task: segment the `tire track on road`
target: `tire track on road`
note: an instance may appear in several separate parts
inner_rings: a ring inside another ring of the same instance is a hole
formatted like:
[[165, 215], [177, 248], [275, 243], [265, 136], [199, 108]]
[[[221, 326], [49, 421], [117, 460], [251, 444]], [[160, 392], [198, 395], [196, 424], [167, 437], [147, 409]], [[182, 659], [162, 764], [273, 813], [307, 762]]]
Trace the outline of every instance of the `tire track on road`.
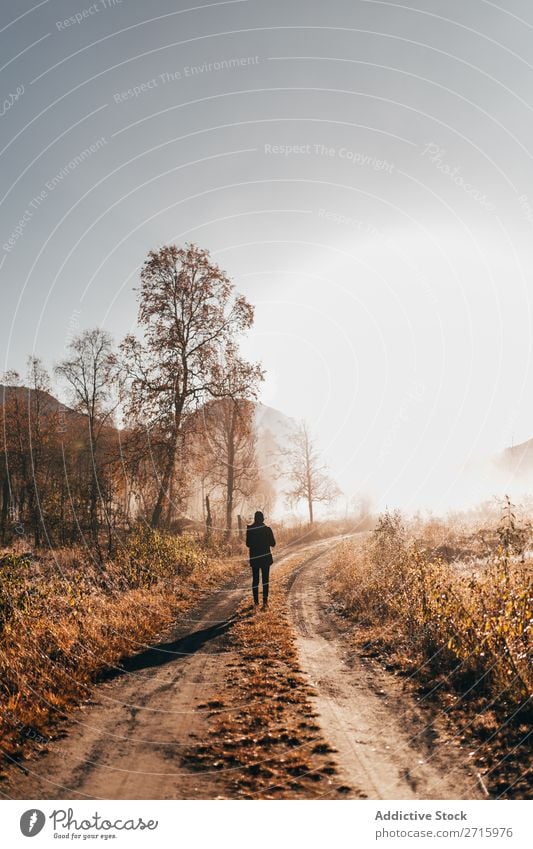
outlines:
[[364, 794], [354, 793], [373, 799], [478, 799], [475, 774], [465, 766], [463, 754], [456, 748], [444, 744], [428, 719], [405, 692], [397, 678], [358, 657], [348, 665], [342, 635], [325, 609], [327, 604], [324, 577], [332, 552], [331, 547], [328, 552], [314, 557], [297, 570], [289, 585], [289, 610], [296, 634], [301, 666], [317, 696], [312, 699], [324, 736], [337, 751], [336, 760], [343, 779], [351, 788], [364, 788]]

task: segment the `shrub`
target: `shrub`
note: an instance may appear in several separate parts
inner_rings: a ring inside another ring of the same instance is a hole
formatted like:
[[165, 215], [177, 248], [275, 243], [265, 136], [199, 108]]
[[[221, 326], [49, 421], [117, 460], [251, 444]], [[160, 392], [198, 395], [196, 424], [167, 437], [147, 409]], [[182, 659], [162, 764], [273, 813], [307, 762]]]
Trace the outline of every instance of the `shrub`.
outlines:
[[150, 587], [162, 580], [170, 580], [177, 576], [187, 577], [197, 568], [206, 566], [208, 557], [206, 551], [195, 538], [186, 535], [176, 536], [170, 533], [139, 526], [133, 531], [118, 557], [118, 562], [127, 586], [131, 588]]
[[483, 568], [464, 572], [436, 557], [431, 558], [417, 539], [410, 539], [399, 515], [386, 513], [381, 518], [366, 544], [346, 543], [338, 550], [331, 578], [331, 588], [337, 601], [347, 614], [363, 625], [389, 625], [406, 648], [432, 660], [437, 651], [440, 671], [452, 670], [460, 666], [463, 675], [469, 674], [477, 687], [489, 690], [497, 697], [505, 693], [505, 699], [521, 703], [533, 691], [533, 673], [530, 662], [532, 643], [533, 606], [531, 572], [529, 564], [513, 561], [518, 539], [524, 539], [515, 526], [511, 535], [502, 525], [501, 536], [506, 543], [501, 543], [492, 561]]
[[185, 536], [180, 537], [139, 527], [125, 541], [117, 557], [103, 565], [83, 549], [56, 550], [34, 560], [8, 551], [0, 559], [0, 733], [6, 757], [12, 757], [27, 745], [26, 727], [36, 728], [42, 736], [68, 708], [88, 695], [92, 683], [102, 670], [117, 665], [123, 656], [133, 654], [174, 623], [179, 616], [196, 605], [200, 598], [223, 584], [241, 565], [209, 557], [197, 539]]

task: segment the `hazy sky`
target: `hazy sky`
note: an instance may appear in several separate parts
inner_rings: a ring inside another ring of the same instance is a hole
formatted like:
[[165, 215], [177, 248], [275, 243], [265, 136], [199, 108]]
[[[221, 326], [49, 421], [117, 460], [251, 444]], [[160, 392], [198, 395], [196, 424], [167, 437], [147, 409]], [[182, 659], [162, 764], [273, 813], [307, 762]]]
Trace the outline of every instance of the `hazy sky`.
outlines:
[[[533, 437], [531, 322], [533, 207], [533, 10], [527, 1], [419, 0], [417, 4], [360, 0], [237, 0], [219, 3], [68, 1], [2, 3], [0, 29], [2, 74], [0, 251], [2, 368], [23, 368], [27, 353], [37, 352], [50, 367], [63, 356], [72, 333], [98, 324], [118, 339], [133, 327], [136, 315], [134, 285], [147, 250], [170, 241], [194, 241], [207, 248], [256, 307], [256, 325], [244, 347], [248, 356], [262, 360], [268, 374], [263, 400], [291, 416], [307, 418], [346, 494], [371, 491], [380, 505], [455, 505], [467, 494], [456, 470], [467, 460]], [[471, 483], [468, 496], [481, 497], [490, 492], [490, 482]]]

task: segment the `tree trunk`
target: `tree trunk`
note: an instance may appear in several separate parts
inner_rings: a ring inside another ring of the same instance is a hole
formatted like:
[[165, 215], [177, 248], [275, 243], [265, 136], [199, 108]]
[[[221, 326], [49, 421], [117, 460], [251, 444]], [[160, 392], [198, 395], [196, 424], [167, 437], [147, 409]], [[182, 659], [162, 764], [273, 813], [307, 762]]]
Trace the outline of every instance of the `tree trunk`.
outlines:
[[1, 518], [0, 522], [1, 528], [1, 538], [2, 544], [5, 544], [6, 538], [7, 521], [10, 499], [9, 479], [6, 472], [3, 479], [2, 488], [2, 499]]
[[40, 525], [40, 520], [39, 509], [37, 500], [36, 485], [37, 487], [35, 476], [33, 481], [29, 482], [28, 487], [28, 510], [31, 530], [33, 535], [35, 547], [39, 547], [41, 542]]
[[167, 460], [159, 488], [157, 500], [152, 514], [151, 525], [152, 529], [157, 529], [160, 524], [164, 501], [167, 495], [174, 467], [177, 445], [177, 436], [176, 434], [168, 448], [168, 455]]
[[309, 437], [307, 431], [305, 433], [305, 462], [306, 484], [306, 489], [308, 504], [310, 525], [313, 525], [313, 498], [314, 490], [312, 476], [311, 453], [311, 449]]
[[63, 545], [65, 544], [67, 538], [66, 533], [65, 516], [64, 511], [65, 494], [65, 489], [63, 481], [61, 477], [60, 502], [59, 525], [59, 536], [60, 544]]
[[233, 503], [235, 487], [235, 471], [234, 464], [235, 460], [234, 439], [234, 425], [232, 421], [229, 444], [226, 483], [226, 522], [225, 539], [229, 540], [231, 536], [233, 511]]
[[211, 537], [212, 525], [212, 516], [210, 506], [209, 494], [205, 496], [206, 516], [206, 535], [208, 541]]
[[112, 502], [111, 497], [108, 497], [106, 507], [106, 520], [108, 539], [108, 553], [111, 558], [113, 551], [113, 525]]
[[34, 505], [33, 512], [32, 521], [34, 541], [34, 547], [38, 548], [41, 544], [41, 531], [39, 511]]
[[228, 495], [226, 505], [226, 525], [225, 536], [226, 540], [229, 540], [231, 536], [232, 525], [233, 505], [233, 493], [228, 491]]
[[91, 536], [98, 560], [100, 563], [102, 560], [102, 553], [100, 548], [99, 537], [98, 504], [98, 482], [96, 476], [96, 471], [93, 467], [93, 475], [91, 480], [90, 499], [90, 515], [89, 519]]

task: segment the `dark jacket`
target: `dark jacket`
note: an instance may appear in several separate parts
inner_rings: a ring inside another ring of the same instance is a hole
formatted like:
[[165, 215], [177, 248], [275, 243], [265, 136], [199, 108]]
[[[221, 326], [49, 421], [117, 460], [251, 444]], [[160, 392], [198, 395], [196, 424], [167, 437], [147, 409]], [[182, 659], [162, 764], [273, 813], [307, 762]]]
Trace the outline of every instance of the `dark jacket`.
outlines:
[[273, 533], [271, 528], [262, 523], [258, 524], [254, 524], [247, 526], [246, 537], [246, 545], [249, 549], [250, 565], [255, 566], [261, 566], [272, 565], [273, 560], [270, 548], [276, 545]]

